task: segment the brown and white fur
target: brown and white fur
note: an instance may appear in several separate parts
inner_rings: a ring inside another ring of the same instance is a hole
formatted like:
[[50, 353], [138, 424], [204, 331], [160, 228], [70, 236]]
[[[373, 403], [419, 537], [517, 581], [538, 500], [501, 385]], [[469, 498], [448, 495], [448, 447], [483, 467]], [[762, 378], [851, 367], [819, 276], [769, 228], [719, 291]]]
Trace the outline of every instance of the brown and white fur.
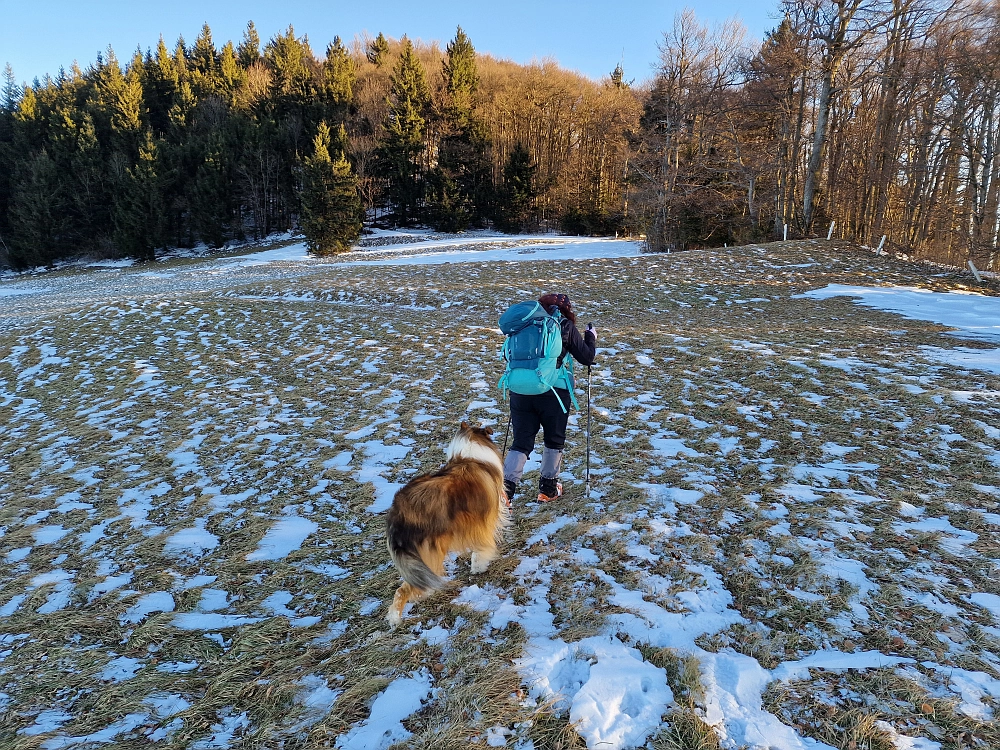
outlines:
[[404, 582], [396, 591], [387, 616], [388, 623], [394, 627], [400, 623], [406, 603], [444, 585], [444, 561], [451, 552], [472, 552], [471, 573], [482, 573], [497, 556], [497, 544], [505, 527], [510, 523], [508, 499], [503, 491], [503, 468], [499, 451], [491, 438], [492, 428], [475, 428], [462, 421], [460, 428], [448, 446], [445, 465], [438, 472], [414, 478], [397, 492], [387, 516], [387, 545], [389, 553]]

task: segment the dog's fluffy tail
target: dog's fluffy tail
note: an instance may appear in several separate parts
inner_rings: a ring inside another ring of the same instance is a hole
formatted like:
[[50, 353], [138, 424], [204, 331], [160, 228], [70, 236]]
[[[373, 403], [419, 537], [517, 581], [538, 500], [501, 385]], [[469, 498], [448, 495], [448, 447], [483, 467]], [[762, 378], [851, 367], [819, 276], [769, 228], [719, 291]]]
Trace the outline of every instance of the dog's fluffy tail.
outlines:
[[445, 580], [433, 572], [422, 559], [417, 550], [403, 539], [396, 528], [391, 526], [388, 530], [387, 537], [387, 545], [390, 556], [394, 564], [399, 571], [404, 581], [414, 588], [427, 592], [444, 586]]

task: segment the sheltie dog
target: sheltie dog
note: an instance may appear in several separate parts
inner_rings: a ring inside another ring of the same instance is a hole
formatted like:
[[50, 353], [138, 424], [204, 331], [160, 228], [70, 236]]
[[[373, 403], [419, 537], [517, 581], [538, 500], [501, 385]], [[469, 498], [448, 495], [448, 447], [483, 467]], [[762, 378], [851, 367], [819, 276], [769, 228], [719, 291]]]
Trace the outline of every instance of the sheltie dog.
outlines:
[[447, 463], [438, 472], [414, 478], [396, 493], [387, 517], [387, 546], [391, 559], [404, 580], [396, 591], [387, 616], [388, 623], [394, 628], [400, 623], [406, 603], [444, 585], [444, 562], [449, 553], [471, 551], [471, 573], [482, 573], [497, 556], [497, 544], [505, 527], [510, 524], [509, 503], [503, 488], [503, 467], [500, 454], [491, 437], [493, 429], [473, 427], [463, 421], [446, 452]]

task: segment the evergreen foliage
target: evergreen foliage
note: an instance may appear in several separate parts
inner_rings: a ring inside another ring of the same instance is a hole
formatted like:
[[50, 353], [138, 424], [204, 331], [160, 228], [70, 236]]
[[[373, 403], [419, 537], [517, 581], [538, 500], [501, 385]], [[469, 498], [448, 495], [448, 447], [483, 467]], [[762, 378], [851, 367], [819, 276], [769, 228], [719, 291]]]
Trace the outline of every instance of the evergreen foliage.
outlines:
[[446, 56], [442, 64], [446, 89], [450, 99], [447, 105], [455, 125], [461, 128], [466, 127], [473, 113], [473, 97], [476, 92], [479, 82], [475, 56], [475, 50], [469, 38], [459, 25], [456, 32], [456, 37], [446, 46]]
[[327, 111], [326, 116], [332, 121], [343, 122], [346, 118], [348, 108], [352, 98], [356, 75], [356, 65], [341, 42], [340, 37], [335, 37], [333, 42], [327, 47], [326, 54], [322, 69], [322, 91], [323, 103]]
[[241, 41], [236, 50], [239, 64], [244, 70], [259, 62], [261, 56], [260, 49], [260, 37], [252, 20], [248, 22], [247, 28]]
[[423, 64], [417, 56], [410, 40], [404, 37], [400, 56], [391, 76], [388, 119], [385, 128], [385, 136], [378, 153], [379, 173], [388, 181], [387, 193], [395, 208], [395, 216], [398, 223], [406, 227], [418, 217], [423, 197], [424, 177], [421, 158], [425, 149], [424, 134], [426, 123], [425, 117], [430, 103], [430, 93]]
[[[350, 216], [329, 237], [350, 237], [355, 208], [326, 208], [322, 200], [346, 206], [360, 197], [369, 220], [455, 231], [492, 224], [510, 232], [539, 227], [588, 234], [639, 230], [651, 249], [682, 249], [781, 238], [786, 224], [793, 235], [824, 234], [834, 218], [842, 235], [875, 246], [883, 236], [910, 255], [963, 266], [970, 259], [983, 270], [1000, 269], [1000, 109], [1000, 15], [968, 0], [949, 5], [872, 3], [810, 6], [802, 0], [785, 0], [783, 20], [760, 44], [749, 47], [738, 23], [704, 26], [690, 10], [680, 13], [659, 44], [661, 63], [649, 86], [633, 87], [619, 64], [603, 81], [592, 81], [549, 62], [521, 65], [479, 54], [461, 27], [444, 49], [380, 35], [363, 47], [349, 48], [336, 37], [320, 56], [291, 27], [263, 43], [251, 21], [238, 44], [218, 44], [205, 24], [189, 46], [182, 38], [119, 58], [110, 47], [82, 70], [74, 65], [24, 86], [8, 65], [0, 81], [0, 265], [30, 266], [81, 254], [149, 258], [162, 246], [212, 245], [294, 229], [329, 215]], [[324, 122], [330, 131], [329, 163], [316, 156], [314, 138]]]
[[366, 55], [369, 62], [377, 67], [381, 67], [385, 64], [390, 48], [388, 41], [381, 31], [376, 38], [370, 42]]
[[45, 148], [21, 165], [17, 177], [17, 188], [10, 210], [10, 221], [14, 229], [10, 246], [11, 261], [18, 266], [41, 265], [51, 265], [60, 257], [69, 254], [71, 241], [71, 228], [68, 224], [69, 208], [66, 188], [58, 178], [58, 167]]
[[4, 71], [2, 88], [0, 86], [0, 266], [10, 263], [10, 251], [5, 238], [9, 238], [9, 212], [13, 186], [12, 181], [15, 159], [14, 137], [15, 133], [15, 114], [18, 109], [24, 91], [17, 85], [11, 65], [7, 64]]
[[479, 82], [474, 46], [459, 26], [455, 38], [447, 45], [442, 67], [446, 96], [438, 124], [441, 135], [437, 165], [429, 173], [427, 183], [427, 220], [438, 231], [454, 232], [463, 230], [471, 224], [481, 225], [489, 215], [493, 199], [492, 168], [489, 139], [484, 126], [474, 113], [474, 100]]
[[[19, 85], [9, 65], [0, 80], [0, 264], [22, 268], [80, 254], [149, 259], [164, 246], [224, 245], [228, 241], [304, 228], [316, 253], [342, 250], [357, 236], [364, 213], [403, 225], [426, 223], [446, 232], [494, 223], [509, 230], [537, 224], [542, 193], [555, 219], [569, 203], [567, 189], [590, 169], [576, 155], [574, 143], [561, 134], [592, 128], [582, 116], [604, 95], [598, 85], [555, 67], [520, 66], [479, 56], [461, 27], [444, 50], [378, 35], [364, 50], [352, 51], [337, 37], [319, 58], [291, 26], [263, 44], [252, 21], [237, 44], [218, 44], [205, 24], [189, 46], [182, 37], [170, 45], [163, 38], [121, 60], [110, 47], [85, 69], [74, 66], [26, 86]], [[621, 142], [621, 124], [611, 123], [602, 131]], [[638, 111], [632, 94], [620, 100], [630, 114]], [[541, 90], [549, 99], [533, 99]]]
[[112, 239], [118, 251], [125, 255], [147, 260], [152, 259], [157, 242], [161, 216], [161, 204], [155, 167], [156, 161], [156, 147], [150, 132], [146, 131], [139, 149], [139, 160], [135, 167], [129, 167], [119, 164], [118, 182], [114, 194], [114, 204], [112, 212], [113, 228]]
[[512, 233], [520, 232], [532, 227], [534, 220], [531, 207], [533, 199], [538, 195], [536, 180], [537, 165], [533, 163], [530, 152], [520, 143], [515, 146], [504, 167], [504, 178], [500, 192], [500, 198], [496, 215], [496, 224], [501, 231]]
[[357, 188], [357, 179], [344, 153], [344, 146], [347, 136], [342, 125], [339, 130], [336, 142], [331, 143], [330, 129], [324, 120], [319, 125], [313, 144], [313, 154], [305, 160], [303, 172], [302, 207], [302, 228], [307, 240], [309, 252], [316, 255], [325, 255], [348, 250], [360, 235], [362, 224], [362, 210]]

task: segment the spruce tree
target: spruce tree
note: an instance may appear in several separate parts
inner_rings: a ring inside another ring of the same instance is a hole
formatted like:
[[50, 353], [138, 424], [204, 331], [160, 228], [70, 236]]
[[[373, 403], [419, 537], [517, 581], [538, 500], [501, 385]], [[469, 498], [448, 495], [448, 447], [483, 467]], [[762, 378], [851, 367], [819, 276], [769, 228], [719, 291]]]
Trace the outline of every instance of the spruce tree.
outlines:
[[225, 44], [220, 54], [219, 63], [219, 76], [222, 90], [230, 106], [234, 106], [237, 98], [237, 92], [244, 78], [244, 71], [240, 66], [231, 40]]
[[92, 104], [101, 117], [98, 123], [99, 130], [108, 129], [116, 140], [127, 142], [129, 147], [134, 147], [134, 135], [140, 129], [143, 106], [143, 89], [139, 72], [133, 64], [123, 73], [112, 48], [109, 46], [106, 63], [99, 57], [97, 65], [92, 74], [96, 84]]
[[5, 238], [9, 238], [9, 207], [12, 194], [12, 178], [16, 162], [14, 141], [15, 115], [23, 90], [17, 85], [11, 64], [5, 65], [3, 85], [0, 89], [0, 265], [9, 253]]
[[147, 129], [140, 144], [138, 164], [120, 171], [115, 189], [112, 212], [113, 230], [112, 239], [117, 250], [123, 255], [144, 260], [153, 260], [161, 221], [161, 203], [156, 176], [156, 147], [151, 134]]
[[25, 268], [36, 265], [53, 265], [56, 260], [71, 253], [73, 245], [67, 241], [69, 234], [68, 228], [69, 204], [65, 183], [61, 179], [57, 165], [45, 148], [25, 163], [14, 180], [13, 199], [10, 209], [11, 224], [13, 231], [9, 249], [11, 261], [15, 267]]
[[12, 67], [10, 63], [6, 63], [4, 71], [4, 80], [2, 89], [0, 89], [0, 109], [6, 113], [13, 114], [23, 94], [23, 88], [17, 84]]
[[70, 201], [74, 215], [76, 242], [81, 250], [98, 250], [109, 221], [111, 181], [106, 179], [106, 165], [92, 116], [88, 112], [77, 109], [75, 113], [74, 132], [71, 151], [62, 158], [64, 180], [68, 180], [71, 192]]
[[325, 255], [347, 251], [360, 236], [362, 211], [357, 188], [357, 179], [344, 153], [347, 135], [342, 125], [339, 130], [336, 143], [331, 143], [330, 129], [324, 120], [319, 126], [314, 142], [313, 154], [304, 161], [301, 226], [306, 237], [309, 252], [316, 255]]
[[190, 68], [206, 78], [211, 79], [216, 71], [217, 63], [217, 52], [213, 41], [210, 26], [205, 23], [196, 39], [189, 56]]
[[236, 50], [240, 66], [245, 70], [260, 60], [260, 39], [253, 20], [249, 21], [242, 40]]
[[179, 79], [174, 61], [161, 35], [158, 41], [155, 53], [144, 62], [145, 68], [144, 104], [151, 126], [156, 134], [161, 135], [166, 132], [170, 124], [170, 111], [174, 104], [174, 97], [179, 85]]
[[378, 152], [379, 171], [387, 181], [387, 193], [394, 206], [396, 218], [401, 225], [407, 225], [418, 216], [423, 186], [420, 159], [424, 149], [425, 114], [429, 105], [430, 97], [425, 71], [408, 38], [404, 37], [401, 54], [392, 74], [389, 101], [389, 113], [385, 136]]
[[426, 211], [429, 223], [440, 231], [461, 231], [473, 223], [482, 223], [488, 215], [493, 196], [489, 138], [483, 125], [474, 115], [474, 98], [478, 85], [478, 76], [474, 46], [459, 26], [455, 38], [447, 45], [443, 68], [446, 96], [439, 119], [439, 129], [442, 133], [438, 153], [438, 163], [428, 176], [427, 204]]
[[531, 203], [538, 194], [535, 178], [537, 167], [532, 161], [530, 152], [520, 143], [515, 146], [504, 167], [504, 179], [498, 198], [495, 221], [498, 228], [505, 232], [516, 233], [525, 230], [534, 222]]
[[185, 186], [189, 204], [192, 227], [200, 240], [210, 247], [221, 247], [230, 234], [231, 205], [234, 194], [230, 181], [230, 172], [226, 150], [221, 142], [221, 133], [212, 133], [197, 144], [201, 154], [201, 159], [192, 178], [188, 180]]
[[455, 124], [459, 129], [467, 128], [469, 120], [472, 116], [473, 98], [479, 82], [474, 48], [469, 38], [459, 25], [455, 37], [446, 47], [446, 56], [442, 64], [445, 83], [449, 98], [448, 107]]
[[264, 57], [274, 77], [275, 87], [287, 105], [302, 105], [310, 99], [313, 93], [310, 63], [313, 59], [313, 54], [306, 39], [296, 37], [293, 27], [289, 26], [285, 33], [276, 35], [268, 44], [265, 50]]
[[428, 172], [426, 180], [426, 200], [425, 213], [428, 224], [437, 231], [453, 233], [460, 232], [468, 228], [472, 215], [470, 202], [463, 193], [450, 172], [439, 165]]
[[327, 48], [322, 70], [322, 93], [328, 116], [331, 120], [341, 122], [346, 118], [347, 108], [351, 101], [356, 75], [356, 65], [338, 36]]
[[378, 68], [385, 64], [390, 49], [389, 43], [381, 31], [376, 38], [369, 43], [369, 47], [366, 53], [367, 60]]

